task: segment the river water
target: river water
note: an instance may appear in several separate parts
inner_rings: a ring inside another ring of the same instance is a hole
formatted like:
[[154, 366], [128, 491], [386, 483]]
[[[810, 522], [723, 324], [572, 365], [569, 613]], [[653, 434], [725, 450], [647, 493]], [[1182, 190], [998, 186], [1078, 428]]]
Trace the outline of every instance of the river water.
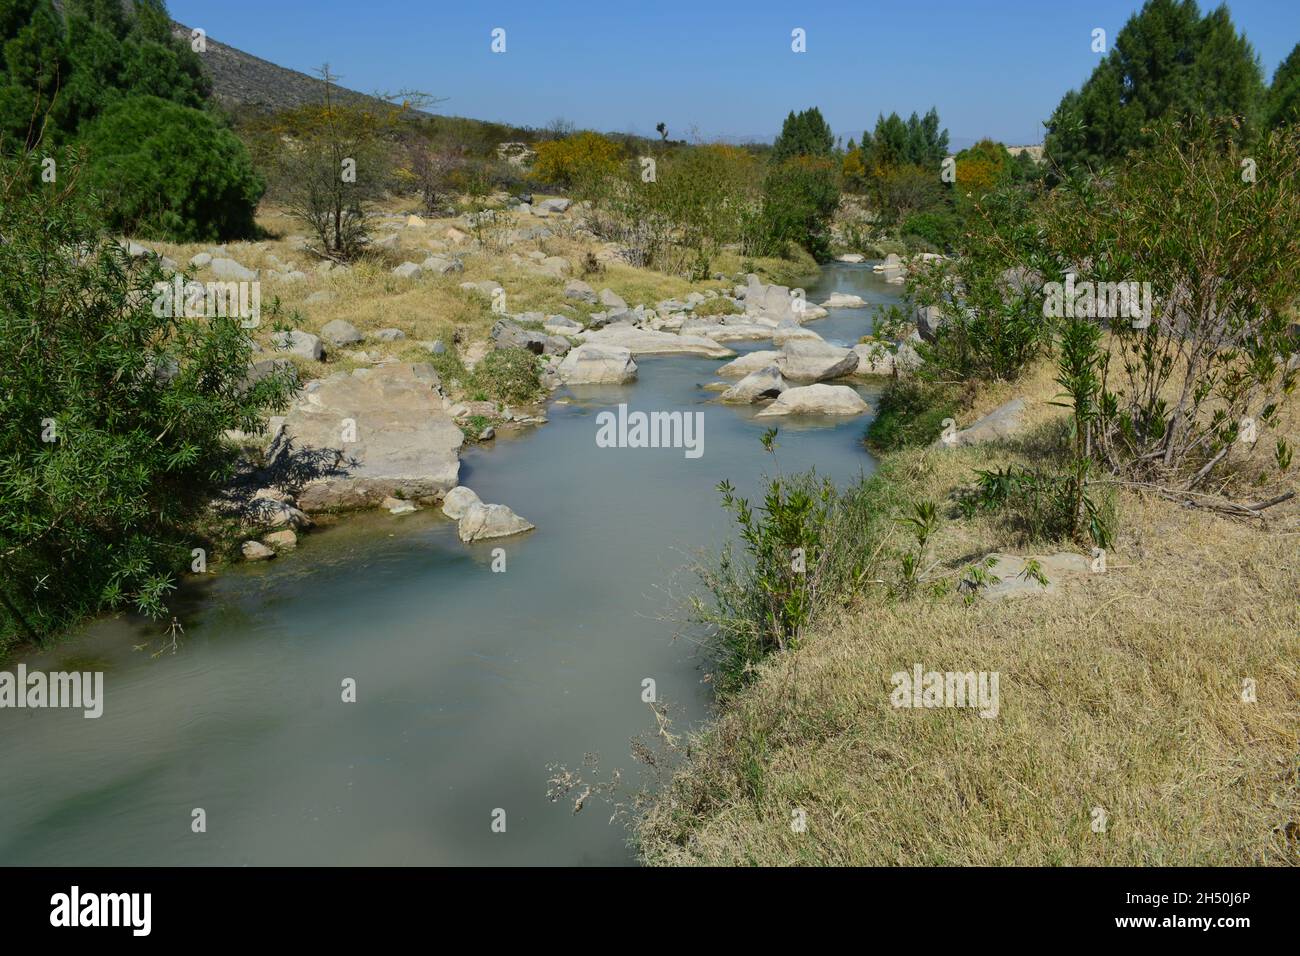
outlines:
[[[236, 567], [185, 589], [177, 608], [187, 632], [175, 651], [156, 655], [163, 627], [123, 616], [99, 621], [54, 649], [24, 660], [30, 670], [104, 669], [105, 711], [98, 720], [67, 710], [0, 710], [0, 865], [181, 865], [632, 864], [635, 856], [607, 806], [593, 799], [580, 814], [546, 796], [551, 765], [580, 768], [587, 753], [599, 754], [599, 770], [636, 775], [628, 741], [655, 726], [642, 692], [645, 678], [678, 715], [677, 731], [708, 718], [711, 695], [698, 649], [681, 626], [683, 600], [695, 583], [684, 567], [701, 549], [716, 550], [732, 531], [715, 487], [725, 477], [752, 499], [772, 464], [757, 440], [774, 419], [753, 420], [753, 410], [718, 405], [704, 389], [719, 361], [687, 357], [646, 357], [634, 385], [558, 392], [546, 426], [465, 452], [461, 479], [486, 501], [505, 503], [538, 526], [525, 536], [464, 546], [436, 507], [398, 518], [381, 512], [357, 516], [302, 537], [297, 552], [271, 562]], [[812, 466], [842, 483], [870, 471], [874, 463], [860, 445], [866, 416], [840, 423], [779, 421], [779, 466], [787, 473]], [[704, 412], [704, 454], [689, 460], [680, 449], [598, 449], [596, 412], [622, 402], [634, 410]], [[834, 264], [808, 285], [810, 302], [840, 290], [860, 294], [869, 308], [837, 311], [810, 326], [831, 341], [850, 344], [869, 331], [875, 304], [897, 301], [898, 293], [864, 266]], [[344, 678], [356, 680], [356, 703], [341, 701]], [[493, 548], [505, 549], [505, 572], [492, 571]], [[192, 832], [194, 809], [204, 810], [207, 832]], [[733, 349], [770, 348], [770, 343], [740, 343]]]

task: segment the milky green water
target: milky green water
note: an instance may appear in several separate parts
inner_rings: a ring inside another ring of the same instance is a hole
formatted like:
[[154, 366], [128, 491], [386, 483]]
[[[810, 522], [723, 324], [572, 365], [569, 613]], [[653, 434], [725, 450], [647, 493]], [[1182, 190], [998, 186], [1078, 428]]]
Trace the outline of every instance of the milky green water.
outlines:
[[[585, 753], [599, 754], [601, 771], [635, 772], [628, 740], [654, 727], [642, 690], [646, 677], [679, 716], [678, 730], [708, 718], [711, 695], [692, 634], [683, 634], [682, 603], [695, 581], [683, 568], [700, 549], [716, 550], [732, 531], [714, 488], [725, 477], [753, 497], [771, 464], [757, 438], [772, 420], [753, 420], [753, 410], [720, 406], [700, 386], [715, 379], [716, 360], [666, 357], [639, 359], [640, 380], [632, 385], [558, 392], [544, 427], [465, 452], [461, 479], [486, 501], [505, 503], [538, 526], [526, 536], [464, 546], [436, 507], [404, 517], [368, 513], [301, 537], [297, 552], [268, 563], [241, 566], [187, 588], [177, 608], [187, 632], [176, 652], [155, 657], [161, 625], [127, 618], [100, 621], [50, 652], [26, 658], [28, 669], [105, 669], [105, 715], [94, 721], [64, 710], [0, 710], [0, 865], [624, 864], [636, 862], [623, 826], [609, 824], [610, 808], [594, 800], [580, 813], [547, 798], [550, 765], [582, 766]], [[622, 402], [634, 410], [704, 412], [704, 454], [692, 461], [678, 449], [598, 449], [596, 412]], [[874, 466], [860, 445], [866, 417], [844, 422], [784, 422], [778, 438], [782, 471], [812, 467], [844, 483]], [[833, 265], [808, 287], [811, 302], [837, 291], [856, 292], [874, 304], [898, 298], [867, 266]], [[846, 345], [870, 330], [871, 308], [837, 311], [810, 327]], [[357, 702], [341, 701], [343, 679], [356, 680]], [[206, 811], [206, 833], [191, 832], [193, 809]], [[505, 549], [506, 572], [492, 572], [492, 549]]]

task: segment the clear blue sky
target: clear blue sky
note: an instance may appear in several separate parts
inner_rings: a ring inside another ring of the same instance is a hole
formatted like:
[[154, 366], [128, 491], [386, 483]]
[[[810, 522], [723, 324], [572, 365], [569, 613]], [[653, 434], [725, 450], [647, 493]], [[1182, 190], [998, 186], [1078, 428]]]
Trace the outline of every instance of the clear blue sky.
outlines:
[[[446, 99], [439, 112], [539, 127], [560, 116], [582, 127], [650, 134], [661, 120], [675, 137], [771, 139], [787, 112], [817, 104], [839, 136], [857, 138], [881, 111], [906, 115], [936, 105], [958, 148], [986, 135], [1013, 145], [1041, 142], [1042, 124], [1065, 91], [1082, 83], [1100, 57], [1090, 50], [1092, 29], [1102, 27], [1111, 42], [1140, 0], [859, 0], [855, 2], [619, 0], [597, 2], [499, 2], [423, 0], [168, 0], [174, 18], [254, 55], [308, 73], [327, 60], [346, 86], [366, 92], [417, 89]], [[1260, 56], [1267, 79], [1300, 38], [1300, 0], [1235, 0], [1228, 8]], [[807, 53], [791, 52], [791, 30], [806, 30]], [[506, 53], [491, 53], [491, 30], [506, 30]]]

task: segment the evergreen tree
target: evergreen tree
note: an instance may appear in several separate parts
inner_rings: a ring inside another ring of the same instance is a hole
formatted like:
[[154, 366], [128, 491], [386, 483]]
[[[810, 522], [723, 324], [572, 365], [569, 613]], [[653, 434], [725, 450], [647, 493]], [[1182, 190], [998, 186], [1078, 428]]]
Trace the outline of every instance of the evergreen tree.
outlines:
[[1297, 45], [1275, 71], [1274, 79], [1266, 98], [1264, 122], [1266, 128], [1273, 129], [1300, 122], [1300, 44]]
[[1064, 169], [1079, 165], [1096, 168], [1145, 143], [1144, 129], [1157, 119], [1195, 115], [1239, 117], [1243, 121], [1240, 136], [1249, 138], [1257, 128], [1264, 87], [1259, 61], [1248, 41], [1236, 31], [1224, 6], [1202, 17], [1195, 0], [1150, 0], [1129, 20], [1116, 38], [1115, 45], [1080, 89], [1066, 94], [1047, 123], [1046, 152], [1052, 163]]
[[816, 106], [799, 113], [790, 112], [774, 145], [773, 160], [780, 162], [796, 157], [829, 157], [834, 149], [834, 139], [831, 129]]

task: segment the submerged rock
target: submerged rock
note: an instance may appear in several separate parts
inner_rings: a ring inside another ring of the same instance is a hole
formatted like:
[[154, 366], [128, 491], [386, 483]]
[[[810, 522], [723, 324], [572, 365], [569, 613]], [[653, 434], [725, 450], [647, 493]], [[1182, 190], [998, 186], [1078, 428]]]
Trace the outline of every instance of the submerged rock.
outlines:
[[625, 347], [635, 355], [680, 354], [694, 354], [717, 358], [734, 356], [735, 352], [710, 339], [700, 336], [680, 335], [619, 324], [580, 334], [580, 338], [586, 343]]

